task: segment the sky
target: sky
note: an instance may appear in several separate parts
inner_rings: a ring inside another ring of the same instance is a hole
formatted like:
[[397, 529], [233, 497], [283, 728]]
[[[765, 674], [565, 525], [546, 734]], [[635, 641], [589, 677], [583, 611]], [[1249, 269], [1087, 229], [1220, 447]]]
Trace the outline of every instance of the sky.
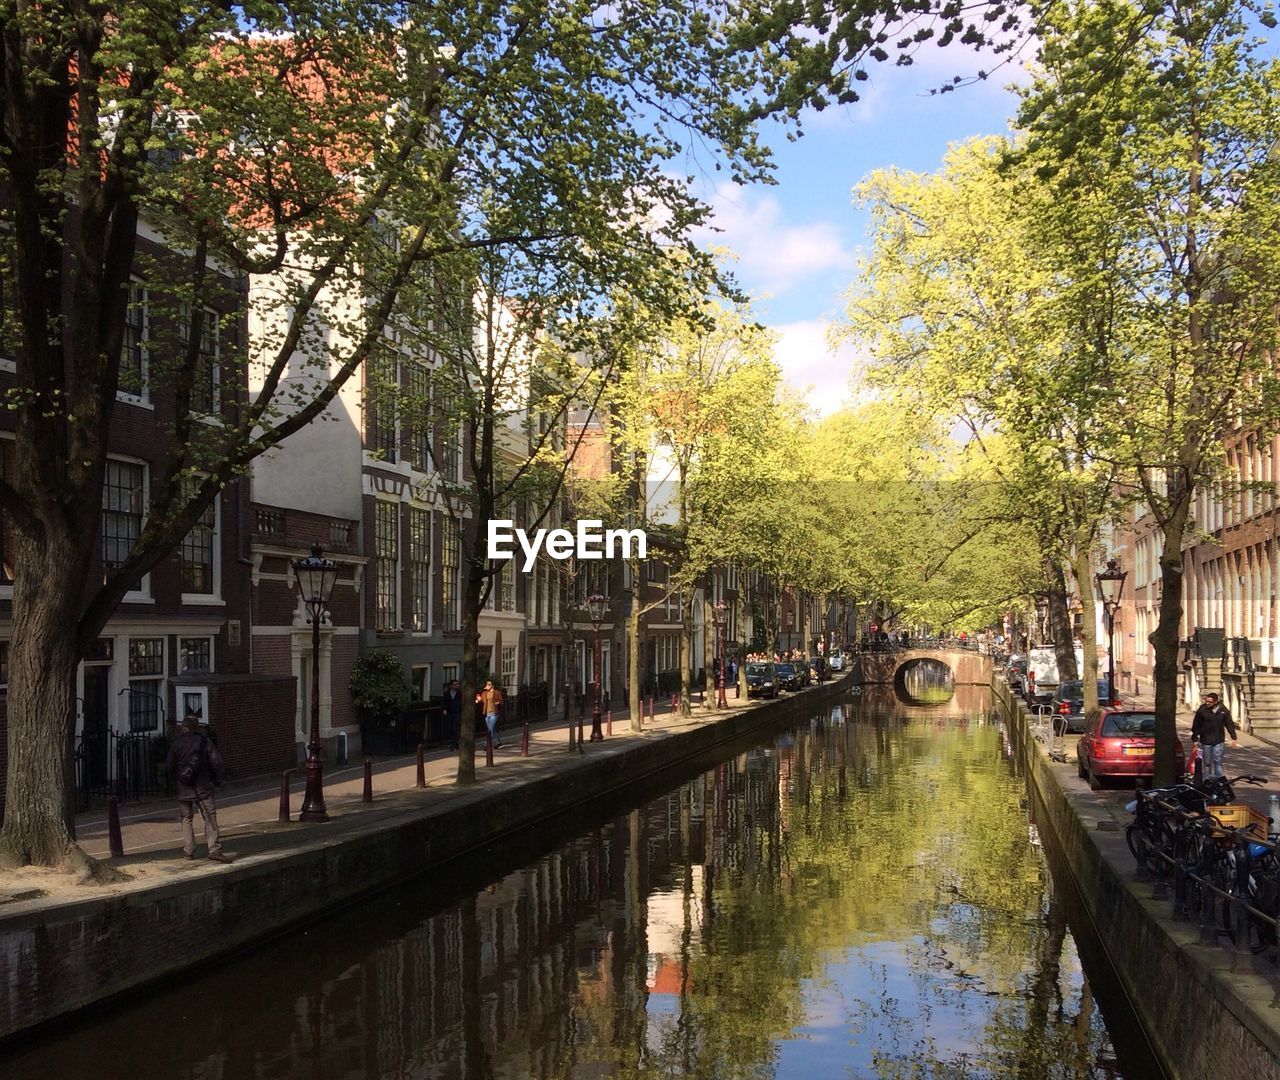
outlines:
[[754, 297], [757, 318], [777, 333], [775, 355], [790, 386], [804, 394], [815, 412], [828, 415], [847, 401], [850, 375], [858, 359], [849, 343], [832, 350], [827, 331], [841, 320], [842, 297], [856, 276], [858, 256], [866, 249], [867, 215], [853, 206], [852, 188], [872, 170], [892, 166], [923, 172], [937, 169], [948, 145], [981, 134], [1005, 133], [1018, 101], [1007, 85], [1025, 74], [1017, 67], [1005, 67], [988, 79], [940, 95], [927, 92], [955, 75], [967, 76], [992, 61], [956, 46], [924, 52], [907, 69], [888, 64], [872, 66], [860, 102], [804, 116], [804, 138], [789, 142], [780, 126], [763, 132], [775, 155], [777, 185], [745, 187], [725, 183], [704, 193], [714, 207], [716, 232], [702, 235], [703, 242], [728, 247], [738, 256], [735, 271], [740, 284]]

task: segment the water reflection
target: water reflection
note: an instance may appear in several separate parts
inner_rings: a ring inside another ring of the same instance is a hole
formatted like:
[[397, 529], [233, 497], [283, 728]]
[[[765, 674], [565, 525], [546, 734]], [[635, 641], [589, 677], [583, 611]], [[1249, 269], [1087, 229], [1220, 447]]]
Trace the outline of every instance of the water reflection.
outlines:
[[942, 708], [905, 708], [868, 693], [736, 757], [440, 909], [440, 879], [422, 881], [195, 981], [35, 1047], [4, 1066], [6, 1080], [68, 1075], [226, 1078], [680, 1076], [1114, 1076], [1113, 1051], [1083, 976], [1062, 910], [1020, 808], [1025, 792], [1004, 763], [986, 692], [964, 687]]
[[952, 699], [956, 688], [954, 674], [949, 666], [940, 660], [929, 657], [909, 662], [899, 669], [895, 681], [902, 695], [911, 704], [942, 704]]

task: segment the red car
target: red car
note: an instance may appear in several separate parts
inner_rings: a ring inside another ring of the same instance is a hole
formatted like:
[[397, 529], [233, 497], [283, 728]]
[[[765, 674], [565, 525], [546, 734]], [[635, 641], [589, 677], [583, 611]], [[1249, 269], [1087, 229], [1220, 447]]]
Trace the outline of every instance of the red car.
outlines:
[[[1086, 727], [1077, 744], [1078, 771], [1081, 778], [1088, 778], [1092, 790], [1099, 790], [1107, 779], [1130, 779], [1153, 776], [1155, 747], [1155, 716], [1153, 711], [1128, 708], [1106, 708]], [[1180, 740], [1176, 747], [1179, 774], [1184, 770], [1184, 751]]]

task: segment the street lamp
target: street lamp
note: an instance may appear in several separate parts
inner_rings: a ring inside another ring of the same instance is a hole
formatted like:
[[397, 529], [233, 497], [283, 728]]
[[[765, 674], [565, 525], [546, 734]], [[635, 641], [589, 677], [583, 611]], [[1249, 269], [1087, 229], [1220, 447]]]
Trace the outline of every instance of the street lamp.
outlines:
[[727, 606], [722, 599], [713, 606], [713, 616], [716, 633], [716, 649], [719, 660], [719, 667], [717, 681], [717, 707], [722, 709], [727, 707], [725, 688], [725, 670], [726, 662], [723, 646], [723, 632], [727, 622]]
[[320, 691], [319, 671], [320, 627], [339, 569], [336, 563], [324, 557], [321, 546], [317, 543], [313, 548], [310, 556], [295, 561], [292, 565], [312, 628], [311, 701], [310, 733], [305, 764], [306, 783], [304, 800], [298, 820], [304, 822], [328, 820], [322, 789], [323, 777], [322, 747], [320, 741], [319, 709]]
[[1047, 634], [1047, 620], [1050, 606], [1048, 596], [1042, 593], [1036, 595], [1037, 630], [1040, 644], [1044, 645]]
[[604, 616], [607, 601], [604, 596], [597, 593], [588, 597], [587, 601], [590, 619], [594, 629], [594, 647], [593, 656], [594, 678], [594, 699], [592, 715], [592, 730], [589, 742], [603, 741], [604, 737], [601, 727], [600, 646], [600, 629]]
[[1119, 607], [1127, 572], [1121, 570], [1116, 560], [1112, 558], [1107, 561], [1106, 569], [1095, 576], [1107, 618], [1109, 645], [1109, 663], [1108, 684], [1109, 696], [1113, 701], [1116, 693], [1114, 644], [1115, 616]]

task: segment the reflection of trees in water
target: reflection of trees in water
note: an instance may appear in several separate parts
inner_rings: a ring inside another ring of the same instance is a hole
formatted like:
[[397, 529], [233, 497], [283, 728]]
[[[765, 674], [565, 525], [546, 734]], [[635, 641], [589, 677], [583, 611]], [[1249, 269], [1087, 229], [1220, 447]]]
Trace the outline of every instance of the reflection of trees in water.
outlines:
[[[1019, 807], [1022, 791], [1000, 761], [995, 730], [975, 724], [866, 721], [861, 703], [751, 750], [435, 914], [422, 910], [433, 881], [421, 881], [199, 983], [201, 1022], [191, 1025], [186, 994], [114, 1017], [106, 1043], [148, 1047], [148, 1077], [296, 1077], [732, 1076], [769, 1074], [781, 1041], [806, 1023], [806, 992], [843, 993], [846, 1008], [832, 1044], [850, 1056], [848, 1070], [886, 1076], [968, 1073], [1084, 1077], [1107, 1044], [1089, 999], [1080, 995], [1074, 951]], [[6, 1072], [6, 1080], [73, 1074], [102, 1060], [104, 1035], [91, 1029], [47, 1047], [39, 1071]], [[828, 985], [833, 959], [863, 974], [850, 986]], [[929, 1031], [954, 1031], [957, 1045], [930, 1041]], [[146, 1032], [181, 1029], [182, 1040], [146, 1038]]]
[[925, 704], [942, 703], [950, 700], [955, 692], [955, 683], [954, 674], [948, 665], [936, 659], [922, 659], [910, 663], [904, 667], [901, 676], [904, 691], [915, 702]]

